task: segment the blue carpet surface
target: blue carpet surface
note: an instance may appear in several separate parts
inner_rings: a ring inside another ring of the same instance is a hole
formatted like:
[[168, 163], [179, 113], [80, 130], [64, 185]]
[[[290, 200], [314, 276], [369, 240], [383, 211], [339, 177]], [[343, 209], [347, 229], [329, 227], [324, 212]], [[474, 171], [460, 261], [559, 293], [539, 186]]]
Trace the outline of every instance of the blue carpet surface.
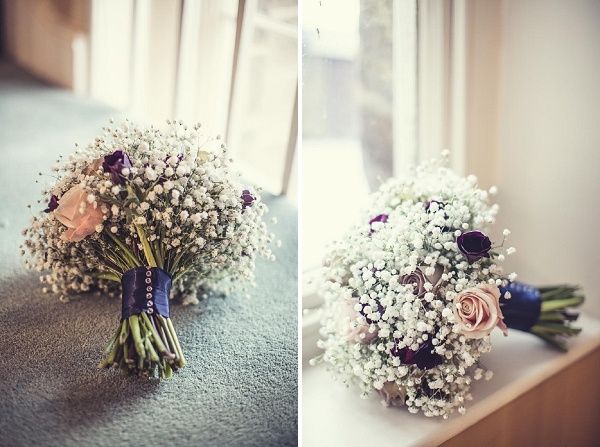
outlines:
[[126, 445], [211, 446], [280, 446], [297, 444], [297, 212], [284, 198], [271, 197], [266, 200], [279, 223], [271, 228], [283, 242], [282, 248], [275, 249], [276, 263], [259, 262], [257, 269], [257, 287], [249, 299], [242, 296], [214, 297], [194, 307], [172, 306], [172, 317], [187, 357], [188, 365], [171, 380], [163, 381], [123, 377], [114, 371], [96, 369], [105, 344], [119, 322], [120, 301], [91, 294], [72, 298], [69, 303], [61, 303], [55, 296], [43, 294], [36, 274], [24, 270], [18, 255], [21, 229], [29, 223], [30, 215], [26, 205], [37, 200], [41, 186], [35, 183], [38, 171], [47, 172], [58, 154], [72, 152], [75, 142], [86, 143], [96, 135], [114, 111], [56, 88], [47, 86], [3, 63], [0, 69], [0, 446], [122, 446]]

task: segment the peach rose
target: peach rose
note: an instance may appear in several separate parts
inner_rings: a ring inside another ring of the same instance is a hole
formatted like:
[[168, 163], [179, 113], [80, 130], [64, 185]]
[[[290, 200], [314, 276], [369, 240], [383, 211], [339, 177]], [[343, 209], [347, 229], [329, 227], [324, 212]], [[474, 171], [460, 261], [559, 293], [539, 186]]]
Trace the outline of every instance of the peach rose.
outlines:
[[505, 335], [507, 335], [507, 328], [503, 320], [503, 315], [499, 305], [500, 293], [499, 289], [495, 285], [483, 284], [465, 290], [461, 292], [455, 297], [454, 301], [456, 305], [454, 312], [455, 316], [461, 327], [461, 333], [468, 338], [482, 338], [490, 333], [496, 326], [502, 330]]
[[[54, 213], [57, 220], [68, 228], [60, 237], [64, 240], [74, 242], [80, 241], [95, 231], [96, 226], [103, 222], [103, 214], [99, 207], [94, 208], [91, 204], [87, 203], [88, 194], [81, 185], [76, 185], [66, 192], [59, 200], [59, 204]], [[83, 213], [79, 212], [83, 207]]]
[[95, 174], [102, 165], [104, 159], [105, 158], [101, 157], [96, 159], [85, 168], [84, 173], [84, 174], [89, 175]]

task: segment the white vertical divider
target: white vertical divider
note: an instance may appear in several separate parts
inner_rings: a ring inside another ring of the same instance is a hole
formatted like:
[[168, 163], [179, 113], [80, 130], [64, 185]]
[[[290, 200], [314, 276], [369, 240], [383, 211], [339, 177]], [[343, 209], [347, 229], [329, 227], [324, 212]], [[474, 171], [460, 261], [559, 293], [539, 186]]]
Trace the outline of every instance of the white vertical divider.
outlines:
[[134, 0], [92, 0], [91, 5], [90, 48], [90, 93], [91, 97], [120, 109], [127, 109], [130, 99], [130, 60], [132, 52], [132, 39]]
[[213, 133], [224, 134], [226, 130], [231, 92], [232, 66], [233, 66], [236, 30], [236, 20], [238, 13], [238, 2], [234, 0], [204, 0], [202, 4], [200, 27], [201, 31], [196, 49], [199, 54], [196, 81], [197, 91], [193, 99], [195, 103], [194, 112], [203, 125]]
[[450, 78], [449, 74], [450, 20], [450, 2], [434, 0], [423, 0], [418, 2], [418, 125], [419, 161], [431, 158], [437, 158], [442, 150], [447, 149], [449, 144], [448, 130], [449, 103], [450, 97], [449, 92]]
[[418, 116], [417, 75], [418, 69], [417, 62], [418, 58], [417, 49], [417, 0], [394, 0], [393, 9], [393, 135], [393, 171], [395, 176], [400, 174], [417, 161], [418, 141]]
[[184, 1], [183, 6], [180, 36], [179, 55], [179, 64], [177, 72], [177, 77], [175, 97], [175, 117], [187, 121], [194, 120], [194, 96], [197, 91], [196, 84], [198, 74], [200, 54], [198, 48], [201, 41], [201, 24], [203, 0], [193, 0], [191, 1]]
[[237, 18], [236, 41], [232, 71], [231, 88], [226, 135], [227, 140], [232, 144], [234, 148], [238, 146], [235, 141], [231, 143], [232, 135], [232, 129], [235, 129], [238, 120], [241, 119], [241, 111], [236, 102], [236, 95], [239, 95], [239, 89], [244, 86], [239, 82], [240, 78], [239, 74], [245, 72], [248, 61], [248, 53], [252, 42], [254, 27], [254, 20], [257, 7], [257, 0], [240, 0]]
[[74, 93], [78, 95], [87, 96], [89, 93], [89, 37], [83, 33], [79, 33], [74, 36], [71, 47], [73, 56], [72, 61], [72, 69], [73, 73], [72, 78], [72, 88]]
[[135, 0], [133, 34], [130, 87], [131, 94], [130, 109], [132, 116], [137, 120], [141, 121], [145, 111], [145, 93], [147, 90], [147, 77], [145, 74], [148, 68], [150, 24], [151, 0]]
[[225, 133], [230, 98], [231, 82], [236, 27], [237, 1], [233, 0], [184, 0], [182, 10], [175, 98], [175, 118], [201, 123], [209, 134], [221, 134]]
[[135, 0], [130, 20], [131, 24], [130, 37], [131, 45], [131, 55], [128, 59], [129, 76], [126, 82], [128, 100], [126, 106], [127, 111], [135, 121], [161, 124], [165, 119], [174, 118], [175, 93], [178, 59], [180, 24], [182, 0]]
[[285, 164], [283, 172], [282, 187], [281, 194], [286, 195], [289, 193], [290, 182], [292, 177], [292, 170], [297, 151], [298, 135], [298, 87], [297, 87], [292, 113], [288, 143], [286, 151]]
[[451, 49], [451, 99], [449, 124], [450, 138], [451, 166], [460, 176], [466, 173], [466, 142], [467, 120], [466, 113], [467, 75], [466, 71], [467, 57], [467, 21], [466, 0], [453, 0], [452, 4]]

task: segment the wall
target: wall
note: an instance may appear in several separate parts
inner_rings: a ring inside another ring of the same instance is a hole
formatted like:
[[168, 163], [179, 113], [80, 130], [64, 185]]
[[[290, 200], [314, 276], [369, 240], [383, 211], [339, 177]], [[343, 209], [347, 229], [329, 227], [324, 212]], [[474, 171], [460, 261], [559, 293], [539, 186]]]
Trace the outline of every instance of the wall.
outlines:
[[539, 284], [562, 282], [578, 283], [584, 287], [588, 301], [585, 306], [588, 312], [600, 317], [600, 238], [598, 228], [600, 211], [600, 1], [512, 0], [502, 2], [500, 22], [501, 41], [498, 101], [497, 169], [495, 175], [500, 191], [501, 223], [512, 230], [511, 243], [519, 250], [511, 264], [523, 280]]
[[79, 93], [84, 93], [87, 89], [87, 61], [89, 25], [89, 0], [52, 0], [48, 1], [20, 0], [3, 2], [2, 27], [5, 53], [16, 63], [39, 77], [51, 83], [72, 89]]

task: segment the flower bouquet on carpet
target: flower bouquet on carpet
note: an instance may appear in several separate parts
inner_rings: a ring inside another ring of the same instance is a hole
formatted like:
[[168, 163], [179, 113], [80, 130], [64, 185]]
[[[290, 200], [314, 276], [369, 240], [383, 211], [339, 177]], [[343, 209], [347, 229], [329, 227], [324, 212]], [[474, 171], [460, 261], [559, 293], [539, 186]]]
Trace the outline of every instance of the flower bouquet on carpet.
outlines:
[[372, 392], [379, 393], [386, 405], [405, 406], [410, 412], [447, 418], [454, 410], [464, 414], [466, 401], [471, 400], [470, 387], [474, 380], [491, 378], [492, 374], [480, 361], [482, 355], [492, 349], [490, 334], [495, 328], [507, 335], [510, 327], [531, 332], [556, 345], [563, 346], [562, 337], [576, 334], [578, 330], [570, 326], [575, 315], [564, 309], [580, 304], [583, 299], [571, 286], [536, 289], [515, 282], [516, 273], [505, 275], [500, 264], [516, 250], [505, 245], [509, 230], [504, 230], [502, 240], [495, 244], [489, 238], [488, 227], [494, 223], [498, 206], [489, 204], [489, 197], [496, 189], [478, 190], [476, 177], [461, 178], [445, 166], [447, 159], [440, 162], [435, 160], [413, 169], [405, 178], [388, 180], [372, 197], [361, 224], [357, 225], [343, 238], [332, 245], [326, 257], [323, 270], [323, 294], [325, 302], [318, 346], [325, 351], [310, 363], [324, 362], [331, 371], [345, 382], [359, 384], [365, 398]]
[[242, 188], [232, 170], [226, 148], [214, 139], [203, 139], [198, 125], [189, 128], [181, 123], [170, 122], [164, 132], [152, 127], [140, 128], [126, 122], [122, 125], [109, 128], [91, 144], [65, 159], [61, 158], [54, 169], [56, 182], [43, 193], [50, 199], [48, 205], [24, 232], [23, 254], [30, 253], [25, 265], [41, 272], [45, 291], [63, 295], [94, 290], [113, 295], [120, 292], [123, 301], [119, 326], [110, 340], [100, 367], [119, 367], [124, 373], [167, 378], [185, 365], [185, 357], [170, 316], [169, 301], [173, 295], [182, 295], [193, 301], [200, 287], [226, 293], [252, 282], [256, 256], [273, 257], [268, 246], [272, 237], [267, 231], [263, 216], [267, 211], [257, 192]]

